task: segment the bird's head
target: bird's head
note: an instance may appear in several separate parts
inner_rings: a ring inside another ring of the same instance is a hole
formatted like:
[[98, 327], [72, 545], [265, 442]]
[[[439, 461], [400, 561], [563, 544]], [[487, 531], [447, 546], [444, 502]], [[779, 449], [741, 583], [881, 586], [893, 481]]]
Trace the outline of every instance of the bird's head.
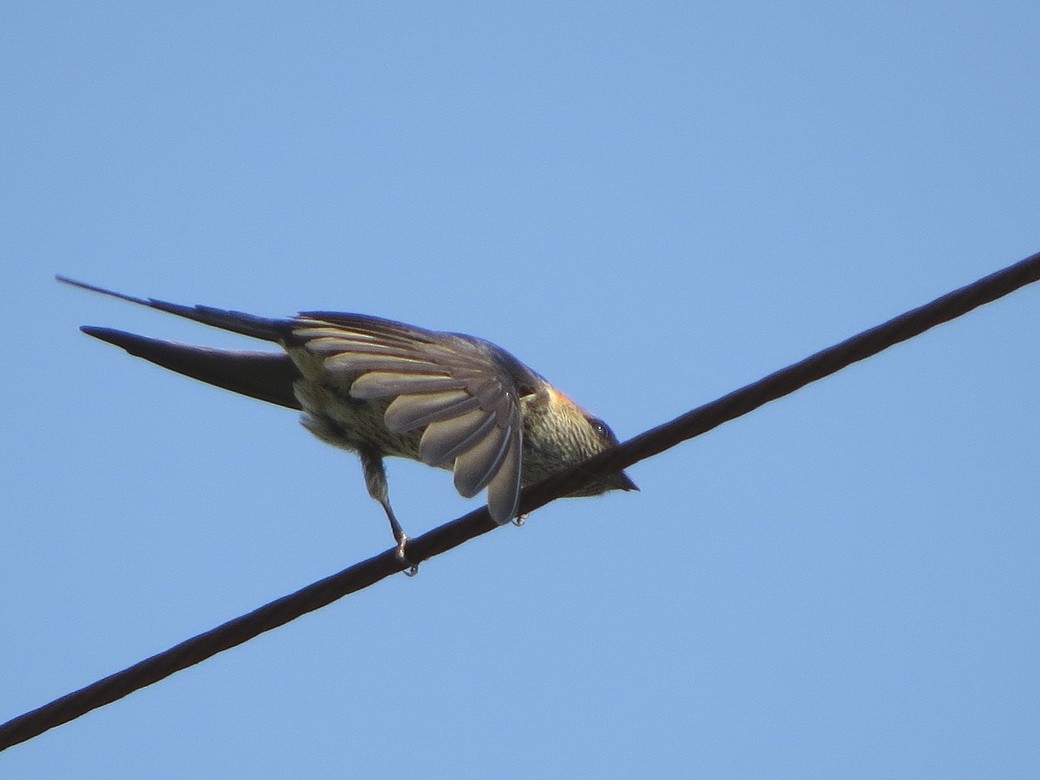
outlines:
[[[527, 483], [537, 482], [549, 475], [582, 462], [617, 445], [617, 437], [605, 422], [587, 412], [563, 393], [547, 384], [541, 393], [524, 398], [524, 458], [523, 481]], [[612, 490], [639, 490], [634, 482], [622, 471], [599, 478], [571, 495], [576, 496], [596, 495]]]

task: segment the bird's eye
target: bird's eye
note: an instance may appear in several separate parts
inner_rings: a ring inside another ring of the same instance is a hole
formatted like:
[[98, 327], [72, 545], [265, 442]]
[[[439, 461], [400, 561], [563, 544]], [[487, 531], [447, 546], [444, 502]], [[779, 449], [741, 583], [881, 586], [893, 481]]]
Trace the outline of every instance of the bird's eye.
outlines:
[[611, 431], [605, 422], [597, 418], [589, 418], [588, 421], [595, 432], [601, 437], [609, 440], [614, 438]]

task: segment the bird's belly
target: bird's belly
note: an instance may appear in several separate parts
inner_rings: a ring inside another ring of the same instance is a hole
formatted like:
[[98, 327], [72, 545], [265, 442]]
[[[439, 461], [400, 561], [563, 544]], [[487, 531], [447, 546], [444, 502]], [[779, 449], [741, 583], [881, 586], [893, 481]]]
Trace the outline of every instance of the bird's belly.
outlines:
[[352, 451], [365, 450], [384, 457], [394, 456], [418, 460], [421, 431], [415, 430], [397, 434], [387, 429], [383, 418], [390, 399], [366, 400], [354, 399], [340, 389], [301, 379], [294, 384], [294, 392], [304, 411], [302, 424], [321, 440], [338, 447]]

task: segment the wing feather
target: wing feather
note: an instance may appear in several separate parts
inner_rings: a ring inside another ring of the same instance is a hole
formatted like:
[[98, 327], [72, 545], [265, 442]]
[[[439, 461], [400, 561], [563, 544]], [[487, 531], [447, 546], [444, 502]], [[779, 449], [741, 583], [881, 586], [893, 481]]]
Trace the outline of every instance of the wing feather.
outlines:
[[402, 357], [402, 358], [415, 357], [415, 352], [400, 346], [389, 345], [362, 339], [348, 339], [340, 337], [322, 337], [308, 341], [307, 346], [310, 351], [319, 354], [337, 355], [342, 354], [369, 354]]
[[388, 407], [385, 414], [385, 421], [388, 429], [396, 433], [402, 433], [441, 420], [459, 416], [479, 406], [479, 400], [462, 389], [419, 395], [401, 395], [394, 399]]
[[521, 482], [521, 437], [515, 436], [509, 439], [507, 450], [498, 471], [489, 483], [488, 492], [488, 505], [491, 516], [500, 525], [508, 522], [516, 516]]
[[[457, 417], [432, 423], [425, 430], [420, 440], [419, 455], [422, 462], [435, 466], [445, 466], [464, 452], [472, 448], [497, 428], [495, 417], [482, 409], [478, 408]], [[456, 475], [458, 474], [456, 462]]]
[[434, 374], [446, 374], [439, 366], [429, 361], [412, 357], [405, 357], [344, 352], [333, 355], [325, 360], [325, 366], [327, 370], [354, 374], [375, 371], [401, 373]]
[[464, 384], [459, 380], [449, 376], [425, 374], [405, 374], [374, 371], [362, 375], [351, 384], [350, 394], [353, 398], [364, 400], [391, 397], [403, 394], [430, 393], [463, 388]]
[[488, 431], [471, 447], [456, 458], [454, 470], [454, 482], [457, 490], [463, 497], [471, 497], [487, 486], [497, 472], [502, 463], [508, 448], [511, 428], [504, 428], [496, 425], [489, 427]]

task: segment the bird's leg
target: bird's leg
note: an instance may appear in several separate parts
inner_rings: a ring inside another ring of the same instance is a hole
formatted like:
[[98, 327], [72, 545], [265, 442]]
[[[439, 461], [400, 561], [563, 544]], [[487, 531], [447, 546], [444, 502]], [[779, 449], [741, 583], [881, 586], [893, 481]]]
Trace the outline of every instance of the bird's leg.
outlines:
[[411, 561], [408, 557], [405, 548], [409, 538], [402, 528], [393, 511], [388, 498], [377, 499], [383, 507], [391, 525], [392, 532], [397, 543], [396, 556], [402, 563], [407, 564], [409, 568], [405, 570], [407, 576], [415, 576], [418, 572], [418, 564]]
[[401, 562], [409, 566], [405, 573], [409, 576], [414, 576], [418, 571], [418, 564], [413, 563], [408, 559], [405, 548], [409, 538], [394, 514], [388, 497], [388, 484], [382, 457], [374, 452], [361, 449], [360, 454], [367, 489], [371, 497], [380, 503], [387, 515], [397, 545], [396, 556]]

